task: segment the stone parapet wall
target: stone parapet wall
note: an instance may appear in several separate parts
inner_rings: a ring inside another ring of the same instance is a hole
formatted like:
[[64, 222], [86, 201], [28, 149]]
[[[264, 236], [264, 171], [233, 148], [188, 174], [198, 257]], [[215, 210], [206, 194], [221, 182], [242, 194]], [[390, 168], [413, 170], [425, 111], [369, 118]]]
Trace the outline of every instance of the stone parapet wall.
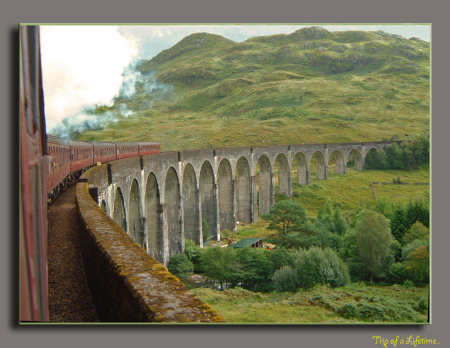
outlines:
[[[86, 181], [77, 184], [76, 192], [77, 206], [77, 214], [83, 228], [80, 232], [81, 246], [81, 253], [86, 277], [97, 312], [99, 320], [105, 322], [148, 322], [217, 323], [224, 322], [223, 318], [212, 308], [197, 298], [174, 276], [164, 266], [149, 255], [122, 230], [96, 203], [89, 194], [89, 185]], [[96, 168], [93, 172], [85, 174], [86, 179], [94, 180], [95, 173], [104, 176], [104, 169]]]

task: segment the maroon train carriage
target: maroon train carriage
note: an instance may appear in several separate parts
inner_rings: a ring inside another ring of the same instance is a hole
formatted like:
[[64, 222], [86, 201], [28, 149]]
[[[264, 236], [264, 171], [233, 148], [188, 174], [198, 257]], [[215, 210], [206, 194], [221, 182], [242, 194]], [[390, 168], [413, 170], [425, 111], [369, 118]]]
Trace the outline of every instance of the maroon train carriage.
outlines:
[[94, 164], [101, 163], [109, 162], [115, 160], [116, 160], [116, 144], [107, 142], [92, 142], [91, 144], [93, 145], [94, 151]]
[[46, 155], [46, 143], [43, 94], [40, 59], [39, 26], [20, 26], [20, 32], [20, 117], [20, 184], [19, 188], [20, 210], [20, 287], [20, 322], [39, 321], [49, 321], [48, 293], [47, 260], [47, 177], [49, 159]]
[[93, 145], [87, 142], [70, 140], [69, 142], [71, 147], [71, 173], [77, 178], [82, 174], [83, 169], [91, 167], [94, 163], [94, 158]]
[[115, 143], [117, 147], [116, 150], [117, 155], [117, 159], [122, 159], [126, 158], [139, 156], [138, 149], [138, 143]]
[[47, 190], [49, 193], [50, 198], [56, 195], [71, 182], [71, 178], [69, 175], [71, 171], [70, 164], [71, 159], [70, 152], [70, 146], [68, 141], [54, 137], [50, 135], [47, 135], [47, 152], [50, 157], [48, 169]]
[[160, 143], [154, 142], [139, 142], [138, 144], [137, 142], [139, 149], [139, 156], [151, 155], [152, 154], [157, 154], [161, 152], [161, 147]]

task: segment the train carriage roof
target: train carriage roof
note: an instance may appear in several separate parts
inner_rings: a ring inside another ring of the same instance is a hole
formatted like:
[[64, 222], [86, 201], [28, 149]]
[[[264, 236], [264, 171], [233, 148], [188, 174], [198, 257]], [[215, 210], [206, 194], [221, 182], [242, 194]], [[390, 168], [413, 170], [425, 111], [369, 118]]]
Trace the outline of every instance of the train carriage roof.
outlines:
[[61, 145], [70, 146], [69, 140], [64, 139], [60, 139], [50, 135], [47, 135], [47, 143], [50, 144], [56, 144]]
[[116, 145], [115, 143], [109, 142], [91, 142], [91, 144], [95, 147], [93, 148], [104, 147], [115, 147]]
[[91, 148], [94, 146], [91, 143], [82, 141], [69, 140], [69, 143], [71, 147], [82, 147]]
[[115, 145], [120, 146], [138, 146], [138, 143], [126, 142], [121, 142], [119, 143], [114, 143]]
[[160, 143], [156, 142], [138, 142], [137, 144], [140, 146], [155, 145], [160, 145]]

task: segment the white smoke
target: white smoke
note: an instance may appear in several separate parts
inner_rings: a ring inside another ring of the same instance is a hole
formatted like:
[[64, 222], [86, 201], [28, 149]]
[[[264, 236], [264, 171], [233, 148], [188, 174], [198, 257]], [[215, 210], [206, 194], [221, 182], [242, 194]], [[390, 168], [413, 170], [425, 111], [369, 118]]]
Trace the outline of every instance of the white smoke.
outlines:
[[99, 114], [93, 114], [94, 108], [86, 107], [85, 110], [72, 116], [66, 118], [56, 126], [51, 129], [49, 133], [61, 139], [74, 139], [79, 134], [93, 130], [100, 130], [112, 123], [118, 122], [118, 121], [134, 114], [133, 111], [129, 110], [124, 104], [121, 104], [117, 111], [109, 111]]
[[[155, 102], [170, 99], [174, 100], [174, 90], [173, 86], [160, 83], [154, 78], [154, 72], [144, 75], [135, 68], [138, 61], [134, 61], [124, 69], [122, 74], [122, 83], [119, 89], [119, 93], [113, 97], [112, 105], [84, 105], [83, 110], [65, 118], [55, 126], [50, 129], [48, 133], [63, 139], [73, 139], [78, 135], [85, 132], [93, 130], [100, 130], [120, 120], [131, 116], [135, 116], [137, 112], [153, 108]], [[135, 103], [136, 99], [138, 102], [135, 110], [131, 110], [125, 102]], [[103, 108], [108, 110], [106, 111], [100, 110]]]

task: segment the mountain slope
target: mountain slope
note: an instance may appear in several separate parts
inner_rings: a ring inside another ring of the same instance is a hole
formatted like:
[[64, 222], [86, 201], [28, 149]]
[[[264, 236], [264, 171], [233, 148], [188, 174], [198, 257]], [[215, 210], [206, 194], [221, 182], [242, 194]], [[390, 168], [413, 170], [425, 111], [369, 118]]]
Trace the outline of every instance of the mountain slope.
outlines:
[[350, 31], [344, 32], [331, 32], [319, 27], [302, 28], [289, 35], [284, 34], [251, 38], [240, 44], [215, 34], [201, 33], [189, 35], [171, 48], [163, 51], [151, 60], [141, 62], [136, 68], [142, 79], [136, 83], [136, 92], [131, 96], [118, 96], [113, 107], [118, 113], [125, 108], [134, 112], [132, 116], [98, 130], [83, 133], [77, 138], [87, 140], [153, 140], [162, 142], [165, 150], [190, 148], [319, 142], [358, 141], [380, 140], [398, 134], [401, 138], [429, 132], [430, 47], [428, 42], [415, 38], [408, 39], [379, 31], [375, 32]]

